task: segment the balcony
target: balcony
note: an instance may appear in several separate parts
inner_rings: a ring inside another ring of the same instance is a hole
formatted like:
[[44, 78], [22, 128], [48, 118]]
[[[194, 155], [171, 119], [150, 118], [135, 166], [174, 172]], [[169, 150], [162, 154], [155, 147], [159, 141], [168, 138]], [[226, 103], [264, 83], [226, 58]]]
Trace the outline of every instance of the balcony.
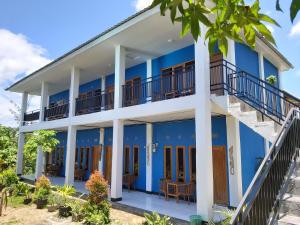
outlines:
[[103, 111], [101, 110], [106, 110], [113, 109], [114, 103], [114, 91], [112, 90], [108, 90], [103, 92], [102, 93], [100, 89], [99, 90], [91, 91], [85, 94], [83, 94], [76, 99], [76, 115], [80, 115], [93, 113]]
[[142, 81], [138, 80], [131, 82], [129, 82], [122, 86], [123, 100], [123, 107], [135, 105], [143, 104], [147, 102], [152, 102], [176, 98], [184, 96], [193, 95], [195, 92], [195, 71], [194, 64], [190, 64], [190, 65], [173, 70], [165, 71], [161, 75], [150, 78]]
[[67, 118], [69, 114], [69, 102], [65, 102], [58, 105], [59, 104], [54, 104], [49, 107], [50, 108], [45, 107], [44, 116], [44, 120], [47, 121], [55, 120], [65, 118]]
[[33, 111], [24, 113], [24, 124], [30, 124], [34, 122], [35, 121], [39, 120], [40, 111], [39, 110], [35, 110]]

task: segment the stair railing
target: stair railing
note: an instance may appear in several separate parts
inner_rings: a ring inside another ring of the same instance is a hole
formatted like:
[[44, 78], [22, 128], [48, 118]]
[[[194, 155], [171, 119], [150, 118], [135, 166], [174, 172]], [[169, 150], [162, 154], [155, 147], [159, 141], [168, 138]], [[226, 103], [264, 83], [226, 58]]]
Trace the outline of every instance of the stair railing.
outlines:
[[249, 186], [230, 223], [232, 225], [260, 225], [273, 224], [278, 217], [278, 214], [280, 206], [280, 201], [282, 197], [282, 189], [285, 185], [289, 177], [288, 176], [290, 168], [295, 164], [297, 156], [299, 155], [300, 141], [300, 113], [299, 109], [292, 108], [288, 114], [287, 118], [283, 124], [275, 142], [272, 146], [270, 151], [264, 159], [250, 185]]
[[268, 117], [280, 125], [287, 119], [287, 115], [291, 108], [299, 108], [300, 100], [284, 91], [281, 90], [274, 85], [272, 85], [265, 81], [247, 72], [224, 60], [218, 60], [220, 61], [211, 62], [210, 71], [211, 75], [210, 79], [211, 85], [211, 92], [217, 95], [222, 95], [226, 92], [230, 95], [236, 96], [240, 100], [254, 108], [265, 116]]

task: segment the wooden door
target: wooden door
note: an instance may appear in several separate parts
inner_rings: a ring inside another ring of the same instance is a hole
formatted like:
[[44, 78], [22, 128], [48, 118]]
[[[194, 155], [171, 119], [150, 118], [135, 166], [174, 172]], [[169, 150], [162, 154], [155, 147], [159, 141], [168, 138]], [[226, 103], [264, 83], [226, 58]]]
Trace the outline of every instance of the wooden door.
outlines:
[[210, 60], [210, 67], [211, 65], [210, 74], [210, 82], [212, 86], [212, 90], [211, 93], [220, 96], [220, 95], [224, 95], [223, 85], [224, 81], [224, 70], [222, 64], [223, 64], [222, 59], [223, 59], [223, 55], [219, 53], [217, 54], [215, 54], [211, 55]]
[[97, 145], [99, 146], [93, 146], [92, 159], [92, 172], [96, 171], [97, 170], [98, 172], [99, 168], [99, 162], [101, 159], [102, 148], [101, 145]]
[[228, 200], [227, 179], [227, 173], [226, 154], [226, 150], [225, 146], [213, 146], [212, 150], [213, 160], [213, 171], [214, 191], [214, 203], [224, 205], [228, 205]]
[[176, 149], [176, 180], [179, 182], [185, 182], [185, 147], [183, 146], [177, 146]]
[[112, 148], [111, 146], [107, 146], [106, 148], [105, 161], [105, 178], [110, 184], [111, 180], [111, 175], [112, 159]]

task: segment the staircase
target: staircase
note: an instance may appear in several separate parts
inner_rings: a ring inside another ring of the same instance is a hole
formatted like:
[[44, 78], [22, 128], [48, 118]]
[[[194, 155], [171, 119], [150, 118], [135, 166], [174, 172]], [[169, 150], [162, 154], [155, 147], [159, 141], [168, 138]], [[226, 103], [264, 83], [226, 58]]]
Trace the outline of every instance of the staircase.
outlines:
[[246, 72], [224, 60], [211, 62], [211, 101], [228, 114], [230, 114], [262, 136], [273, 143], [272, 147], [262, 162], [256, 174], [243, 197], [230, 223], [232, 225], [247, 225], [300, 224], [300, 171], [298, 162], [300, 146], [300, 100], [270, 84]]

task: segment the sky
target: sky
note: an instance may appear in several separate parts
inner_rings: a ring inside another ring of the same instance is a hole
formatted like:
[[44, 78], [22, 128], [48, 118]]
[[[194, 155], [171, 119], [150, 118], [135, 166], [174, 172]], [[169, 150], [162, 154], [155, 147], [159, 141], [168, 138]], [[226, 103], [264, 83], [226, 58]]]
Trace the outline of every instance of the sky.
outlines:
[[[111, 0], [107, 1], [99, 0], [51, 0], [46, 1], [36, 0], [1, 0], [0, 5], [0, 124], [11, 126], [17, 126], [10, 110], [17, 111], [17, 107], [11, 101], [20, 105], [21, 95], [4, 91], [4, 89], [14, 82], [67, 52], [82, 43], [138, 11], [149, 5], [152, 0]], [[275, 11], [275, 0], [260, 0], [262, 12], [276, 19], [281, 27], [269, 26], [275, 37], [278, 48], [295, 67], [294, 69], [282, 74], [282, 87], [287, 91], [292, 93], [300, 98], [300, 16], [299, 14], [293, 24], [289, 20], [289, 5], [292, 0], [281, 0], [282, 6], [284, 13]], [[30, 98], [30, 109], [39, 109], [39, 98]]]

